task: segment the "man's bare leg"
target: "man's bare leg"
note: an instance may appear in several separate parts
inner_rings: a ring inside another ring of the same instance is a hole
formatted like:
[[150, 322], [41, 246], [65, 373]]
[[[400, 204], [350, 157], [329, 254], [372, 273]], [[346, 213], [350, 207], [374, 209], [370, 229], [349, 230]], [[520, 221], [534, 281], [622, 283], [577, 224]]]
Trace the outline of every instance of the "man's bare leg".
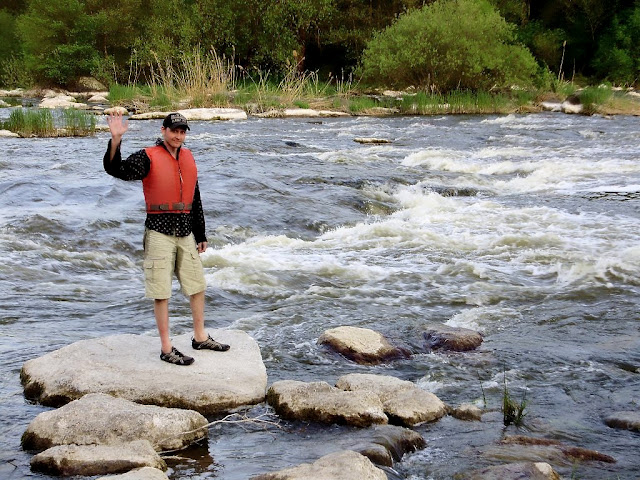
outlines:
[[162, 353], [170, 353], [172, 350], [172, 346], [169, 331], [169, 303], [168, 299], [154, 299], [154, 313], [157, 326], [161, 341]]
[[207, 340], [208, 336], [204, 325], [205, 321], [204, 316], [205, 294], [204, 290], [200, 292], [190, 296], [190, 305], [192, 313], [194, 332], [194, 338], [198, 343]]

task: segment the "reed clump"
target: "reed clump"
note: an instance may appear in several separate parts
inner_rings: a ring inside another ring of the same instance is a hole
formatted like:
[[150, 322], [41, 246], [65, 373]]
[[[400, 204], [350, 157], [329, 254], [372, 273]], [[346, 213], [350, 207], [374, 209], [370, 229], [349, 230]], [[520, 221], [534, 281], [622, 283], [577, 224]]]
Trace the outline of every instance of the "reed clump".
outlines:
[[518, 426], [522, 425], [526, 414], [525, 410], [527, 405], [526, 395], [526, 391], [524, 391], [522, 399], [519, 403], [512, 398], [507, 387], [506, 376], [506, 371], [504, 377], [503, 402], [502, 401], [503, 422], [505, 426], [513, 425]]
[[16, 133], [22, 137], [54, 137], [77, 136], [87, 136], [95, 133], [96, 123], [95, 117], [93, 114], [78, 110], [73, 109], [63, 110], [60, 116], [55, 117], [51, 110], [47, 109], [24, 109], [20, 108], [12, 111], [8, 120], [2, 123], [2, 128]]

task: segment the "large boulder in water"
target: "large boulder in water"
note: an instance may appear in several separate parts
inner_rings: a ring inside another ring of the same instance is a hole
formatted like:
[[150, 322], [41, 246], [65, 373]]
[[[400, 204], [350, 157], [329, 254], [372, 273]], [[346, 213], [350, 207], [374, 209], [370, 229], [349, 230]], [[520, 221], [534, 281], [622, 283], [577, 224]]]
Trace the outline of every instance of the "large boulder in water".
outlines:
[[393, 346], [382, 334], [370, 329], [348, 326], [342, 326], [327, 330], [318, 338], [318, 343], [326, 346], [336, 351], [349, 359], [361, 364], [374, 364], [397, 358], [404, 358], [409, 356], [408, 352], [400, 348]]
[[184, 448], [194, 442], [207, 436], [207, 419], [197, 412], [190, 410], [165, 408], [156, 406], [136, 404], [127, 400], [98, 393], [89, 394], [58, 409], [41, 413], [30, 423], [22, 438], [23, 449], [32, 450], [43, 450], [57, 445], [72, 444], [80, 445], [101, 444], [115, 444], [142, 439], [149, 441], [156, 451], [171, 450]]
[[53, 447], [40, 453], [32, 458], [31, 463], [32, 470], [50, 474], [67, 476], [78, 475], [88, 476], [93, 475], [102, 475], [110, 473], [119, 473], [146, 466], [162, 470], [167, 469], [164, 461], [155, 451], [149, 442], [144, 439], [116, 445], [64, 445]]
[[327, 455], [310, 464], [304, 464], [275, 472], [252, 477], [252, 480], [309, 480], [313, 479], [324, 480], [387, 480], [386, 474], [378, 468], [366, 457], [356, 452], [348, 450]]
[[267, 401], [275, 410], [278, 415], [288, 419], [344, 424], [364, 427], [374, 424], [387, 423], [387, 417], [383, 410], [382, 404], [377, 396], [369, 392], [347, 392], [331, 386], [325, 382], [314, 382], [308, 383], [290, 380], [277, 381], [270, 387], [267, 396]]
[[437, 396], [418, 387], [414, 383], [389, 376], [370, 374], [349, 374], [340, 378], [335, 385], [342, 390], [356, 392], [369, 392], [374, 394], [381, 400], [385, 412], [391, 421], [411, 426], [440, 419], [447, 413], [447, 407]]
[[236, 330], [210, 330], [211, 336], [232, 346], [230, 352], [199, 351], [191, 349], [191, 337], [187, 334], [174, 337], [173, 343], [176, 348], [195, 358], [194, 364], [187, 366], [176, 366], [160, 360], [160, 344], [157, 337], [127, 334], [80, 341], [24, 363], [20, 374], [26, 397], [49, 406], [60, 406], [90, 393], [105, 393], [138, 403], [195, 410], [205, 415], [223, 413], [240, 406], [264, 402], [267, 380], [266, 369], [262, 360], [258, 344], [244, 332]]

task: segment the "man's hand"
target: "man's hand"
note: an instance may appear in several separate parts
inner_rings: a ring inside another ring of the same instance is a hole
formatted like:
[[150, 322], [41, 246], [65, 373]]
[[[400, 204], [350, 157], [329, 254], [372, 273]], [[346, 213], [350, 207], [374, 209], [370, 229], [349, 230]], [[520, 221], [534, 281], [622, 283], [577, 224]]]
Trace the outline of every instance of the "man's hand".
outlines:
[[200, 254], [205, 252], [207, 248], [207, 242], [201, 242], [197, 244], [197, 249]]
[[123, 121], [123, 117], [121, 113], [113, 113], [108, 116], [107, 121], [110, 131], [112, 139], [110, 153], [110, 159], [113, 160], [116, 151], [121, 142], [121, 138], [128, 129], [128, 120]]

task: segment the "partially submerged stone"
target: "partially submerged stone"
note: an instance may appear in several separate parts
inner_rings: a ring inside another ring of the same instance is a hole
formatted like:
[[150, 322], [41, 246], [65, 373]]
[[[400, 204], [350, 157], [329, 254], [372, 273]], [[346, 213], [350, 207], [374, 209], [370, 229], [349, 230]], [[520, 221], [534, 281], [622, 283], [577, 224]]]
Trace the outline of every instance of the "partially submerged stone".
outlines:
[[470, 404], [462, 404], [451, 411], [451, 416], [460, 420], [471, 421], [481, 421], [482, 417], [482, 409], [474, 405]]
[[336, 384], [338, 388], [348, 391], [373, 393], [379, 398], [390, 421], [410, 426], [437, 420], [445, 415], [447, 411], [446, 405], [435, 395], [418, 387], [414, 383], [389, 376], [369, 374], [350, 374], [340, 378]]
[[456, 477], [462, 480], [560, 480], [560, 477], [548, 463], [540, 462], [527, 462], [523, 463], [515, 463], [489, 467], [473, 471]]
[[50, 108], [48, 109], [64, 108], [87, 109], [89, 105], [82, 103], [76, 102], [74, 97], [67, 95], [63, 94], [59, 94], [54, 97], [45, 96], [39, 105], [39, 108]]
[[612, 428], [629, 430], [637, 432], [640, 432], [640, 411], [619, 411], [611, 414], [605, 418], [606, 425]]
[[103, 112], [105, 115], [117, 114], [124, 115], [128, 115], [128, 111], [125, 107], [119, 106], [116, 106], [105, 109]]
[[144, 468], [135, 469], [123, 474], [112, 475], [100, 477], [95, 480], [168, 480], [167, 475], [161, 470], [155, 468], [149, 467], [142, 467]]
[[584, 448], [567, 445], [557, 440], [517, 435], [505, 437], [500, 444], [508, 445], [543, 446], [559, 451], [565, 457], [572, 462], [579, 461], [598, 461], [606, 463], [614, 463], [617, 461], [612, 457], [597, 451]]
[[405, 454], [427, 447], [423, 437], [418, 433], [411, 429], [390, 425], [378, 425], [373, 428], [374, 435], [370, 442], [358, 445], [352, 449], [370, 459], [374, 464], [386, 466], [392, 466], [394, 462], [400, 461]]
[[483, 339], [480, 333], [470, 329], [456, 327], [452, 327], [442, 324], [427, 324], [419, 327], [424, 341], [423, 346], [428, 350], [439, 350], [460, 352], [474, 350], [482, 343]]
[[290, 109], [272, 109], [255, 115], [256, 117], [263, 118], [312, 118], [347, 117], [352, 116], [348, 113], [339, 111], [307, 109], [303, 108], [294, 108]]
[[366, 457], [356, 452], [348, 450], [327, 455], [310, 464], [302, 464], [298, 466], [281, 470], [273, 473], [264, 474], [252, 477], [252, 480], [360, 480], [387, 480], [386, 474], [378, 468]]
[[408, 352], [394, 346], [381, 334], [370, 329], [348, 326], [343, 326], [327, 330], [319, 337], [318, 343], [329, 347], [349, 359], [361, 364], [374, 364], [397, 358], [404, 358], [408, 356]]
[[195, 358], [195, 363], [187, 367], [173, 365], [160, 360], [160, 343], [157, 337], [138, 335], [118, 335], [80, 341], [25, 363], [20, 371], [26, 397], [49, 406], [60, 406], [90, 393], [104, 393], [123, 398], [139, 403], [195, 410], [205, 415], [209, 415], [226, 412], [243, 405], [251, 405], [264, 402], [267, 380], [266, 371], [258, 345], [247, 333], [236, 330], [210, 330], [211, 335], [218, 340], [231, 345], [230, 352], [219, 352], [191, 349], [191, 335], [185, 334], [172, 338], [175, 347]]
[[101, 444], [111, 445], [141, 439], [148, 440], [157, 451], [183, 448], [198, 440], [207, 437], [207, 419], [197, 412], [190, 410], [165, 408], [148, 405], [139, 405], [127, 400], [98, 393], [87, 395], [56, 410], [41, 413], [30, 423], [22, 438], [23, 448], [30, 450], [43, 450], [57, 445], [72, 444], [80, 445]]
[[365, 144], [387, 144], [392, 143], [391, 140], [381, 138], [367, 137], [357, 137], [359, 138], [354, 138], [354, 141], [358, 143]]
[[102, 475], [110, 473], [119, 473], [147, 466], [162, 470], [167, 468], [165, 462], [155, 451], [150, 443], [145, 439], [116, 445], [68, 445], [56, 446], [42, 452], [33, 457], [31, 461], [32, 470], [49, 474], [69, 476], [74, 475]]
[[276, 413], [286, 419], [312, 421], [324, 423], [336, 423], [364, 427], [374, 424], [388, 423], [387, 417], [384, 412], [382, 404], [377, 396], [370, 392], [347, 392], [331, 386], [325, 382], [316, 382], [308, 383], [290, 380], [275, 382], [269, 389], [267, 395], [267, 401], [275, 409]]

